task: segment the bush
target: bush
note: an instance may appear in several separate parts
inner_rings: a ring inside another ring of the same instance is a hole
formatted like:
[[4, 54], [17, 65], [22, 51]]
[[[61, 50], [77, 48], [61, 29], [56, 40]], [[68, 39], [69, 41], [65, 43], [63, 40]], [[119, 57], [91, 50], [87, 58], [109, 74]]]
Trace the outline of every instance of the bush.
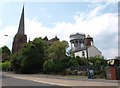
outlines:
[[62, 75], [72, 75], [72, 71], [70, 70], [65, 70], [60, 73]]
[[9, 61], [4, 61], [6, 62], [2, 63], [2, 70], [5, 71], [9, 71], [11, 69], [11, 65]]
[[94, 78], [106, 78], [106, 74], [104, 70], [100, 70], [100, 71], [95, 72], [95, 74]]
[[75, 66], [79, 66], [79, 64], [76, 58], [67, 57], [69, 58], [68, 65], [70, 67]]
[[45, 62], [43, 66], [44, 71], [48, 73], [58, 73], [64, 71], [66, 67], [66, 63], [64, 61], [54, 60], [49, 60], [45, 61]]
[[18, 52], [14, 54], [11, 56], [11, 62], [10, 60], [11, 64], [11, 67], [13, 70], [14, 71], [17, 73], [19, 73], [21, 69], [21, 67], [22, 57], [20, 52]]

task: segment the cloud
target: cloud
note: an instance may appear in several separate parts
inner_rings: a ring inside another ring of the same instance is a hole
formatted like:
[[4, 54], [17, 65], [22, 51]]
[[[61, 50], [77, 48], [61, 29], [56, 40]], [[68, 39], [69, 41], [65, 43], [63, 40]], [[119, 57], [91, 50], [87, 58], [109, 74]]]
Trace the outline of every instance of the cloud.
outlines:
[[[32, 40], [37, 37], [41, 37], [44, 38], [46, 36], [50, 39], [56, 36], [54, 35], [57, 35], [60, 40], [67, 40], [69, 42], [70, 39], [69, 38], [70, 34], [77, 32], [81, 32], [86, 34], [86, 35], [90, 34], [95, 40], [94, 42], [98, 41], [97, 42], [96, 45], [103, 53], [106, 57], [112, 57], [112, 58], [116, 56], [117, 54], [116, 50], [117, 51], [115, 43], [117, 42], [117, 35], [113, 35], [114, 37], [113, 41], [108, 43], [110, 46], [105, 49], [100, 47], [106, 46], [104, 45], [108, 46], [108, 44], [105, 44], [111, 35], [112, 34], [116, 34], [118, 31], [118, 18], [116, 13], [110, 13], [98, 14], [100, 11], [104, 9], [107, 5], [106, 6], [105, 4], [103, 8], [102, 6], [104, 5], [98, 5], [100, 6], [97, 6], [93, 9], [87, 12], [84, 12], [79, 14], [79, 10], [77, 13], [73, 18], [74, 19], [74, 23], [66, 22], [64, 21], [56, 23], [55, 26], [50, 28], [45, 26], [40, 22], [36, 19], [34, 19], [30, 20], [29, 18], [25, 18], [25, 33], [27, 34], [28, 38], [28, 39]], [[7, 34], [13, 36], [14, 36], [17, 31], [17, 27], [14, 27], [11, 26], [4, 28], [4, 30], [0, 32], [3, 36], [3, 34]], [[4, 37], [0, 43], [0, 45], [10, 44], [11, 40], [10, 38], [6, 38]], [[103, 34], [104, 32], [104, 36]], [[12, 32], [9, 32], [10, 31]], [[106, 36], [108, 37], [105, 37]], [[103, 44], [100, 44], [101, 43]], [[112, 46], [114, 47], [111, 47]]]
[[[17, 31], [17, 27], [11, 26], [7, 26], [9, 27], [6, 27], [2, 30], [0, 32], [0, 47], [5, 46], [3, 45], [7, 45], [10, 49], [12, 46], [13, 37]], [[10, 35], [7, 37], [3, 35], [5, 35]]]
[[115, 48], [111, 48], [103, 50], [104, 54], [108, 56], [106, 57], [105, 55], [105, 58], [110, 59], [111, 59], [115, 58], [115, 54], [117, 57], [118, 53], [118, 49], [117, 48], [113, 49]]
[[0, 19], [0, 29], [2, 26], [2, 21]]

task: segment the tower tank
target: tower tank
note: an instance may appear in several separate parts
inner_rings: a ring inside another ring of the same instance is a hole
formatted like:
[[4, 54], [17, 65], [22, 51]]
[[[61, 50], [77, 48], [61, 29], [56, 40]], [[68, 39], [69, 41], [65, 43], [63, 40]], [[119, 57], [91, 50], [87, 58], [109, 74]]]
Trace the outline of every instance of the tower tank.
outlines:
[[71, 47], [72, 51], [76, 52], [81, 51], [84, 49], [85, 49], [84, 43], [85, 35], [84, 33], [73, 33], [75, 34], [71, 34], [70, 37]]

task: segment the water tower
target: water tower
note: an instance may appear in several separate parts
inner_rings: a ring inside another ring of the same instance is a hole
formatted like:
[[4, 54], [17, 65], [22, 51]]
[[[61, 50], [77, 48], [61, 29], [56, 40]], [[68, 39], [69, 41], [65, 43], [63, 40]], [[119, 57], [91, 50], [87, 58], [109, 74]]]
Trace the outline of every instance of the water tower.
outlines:
[[71, 34], [70, 36], [71, 48], [73, 52], [76, 52], [81, 51], [85, 49], [84, 41], [85, 37], [85, 34], [83, 33], [74, 33], [76, 34]]

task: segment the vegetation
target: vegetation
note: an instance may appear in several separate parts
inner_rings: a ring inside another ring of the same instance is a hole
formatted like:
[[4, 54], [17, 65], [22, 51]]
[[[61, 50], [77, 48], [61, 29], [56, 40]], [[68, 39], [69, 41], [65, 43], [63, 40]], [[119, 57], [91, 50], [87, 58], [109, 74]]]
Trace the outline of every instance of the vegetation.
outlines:
[[3, 62], [9, 59], [10, 55], [11, 55], [11, 51], [10, 50], [7, 46], [4, 46], [0, 48], [0, 54], [2, 54], [2, 62]]
[[37, 73], [43, 70], [43, 64], [45, 60], [45, 51], [47, 47], [47, 46], [44, 41], [40, 38], [38, 38], [34, 39], [32, 42], [26, 43], [28, 44], [24, 45], [23, 49], [19, 51], [19, 52], [15, 54], [11, 57], [11, 61], [12, 67], [15, 72], [26, 73]]
[[105, 59], [103, 58], [105, 57], [96, 56], [94, 57], [90, 57], [89, 60], [89, 64], [96, 66], [98, 66], [102, 68], [106, 67], [107, 65], [107, 63]]
[[2, 69], [2, 71], [7, 71], [11, 70], [11, 65], [10, 61], [6, 61], [2, 63], [1, 61], [0, 65], [0, 69]]
[[76, 59], [80, 66], [81, 65], [87, 65], [88, 63], [88, 62], [87, 58], [83, 57], [76, 56]]
[[54, 43], [49, 47], [47, 51], [48, 53], [46, 57], [47, 57], [47, 59], [44, 64], [43, 67], [45, 72], [47, 72], [52, 73], [50, 72], [54, 73], [53, 72], [57, 73], [63, 71], [67, 66], [67, 59], [68, 61], [66, 53], [66, 48], [68, 47], [68, 43], [65, 41], [59, 42], [61, 41], [54, 41], [56, 42], [52, 42]]
[[41, 38], [36, 38], [32, 41], [31, 41], [24, 45], [24, 46], [20, 51], [16, 53], [11, 55], [11, 53], [9, 49], [5, 46], [1, 48], [0, 47], [0, 52], [2, 52], [4, 59], [3, 63], [0, 63], [0, 65], [4, 71], [11, 70], [12, 70], [17, 73], [36, 73], [43, 72], [48, 74], [52, 74], [77, 75], [81, 75], [81, 74], [85, 76], [87, 75], [87, 71], [78, 71], [78, 69], [75, 69], [71, 70], [72, 67], [78, 67], [78, 68], [82, 66], [95, 66], [99, 67], [99, 71], [95, 71], [95, 78], [103, 78], [105, 77], [105, 73], [104, 68], [105, 68], [107, 64], [104, 58], [105, 57], [98, 57], [100, 56], [92, 57], [88, 58], [88, 59], [84, 57], [80, 57], [78, 56], [76, 57], [73, 55], [71, 49], [70, 51], [66, 53], [66, 49], [68, 48], [68, 44], [67, 41], [55, 41], [50, 45]]

